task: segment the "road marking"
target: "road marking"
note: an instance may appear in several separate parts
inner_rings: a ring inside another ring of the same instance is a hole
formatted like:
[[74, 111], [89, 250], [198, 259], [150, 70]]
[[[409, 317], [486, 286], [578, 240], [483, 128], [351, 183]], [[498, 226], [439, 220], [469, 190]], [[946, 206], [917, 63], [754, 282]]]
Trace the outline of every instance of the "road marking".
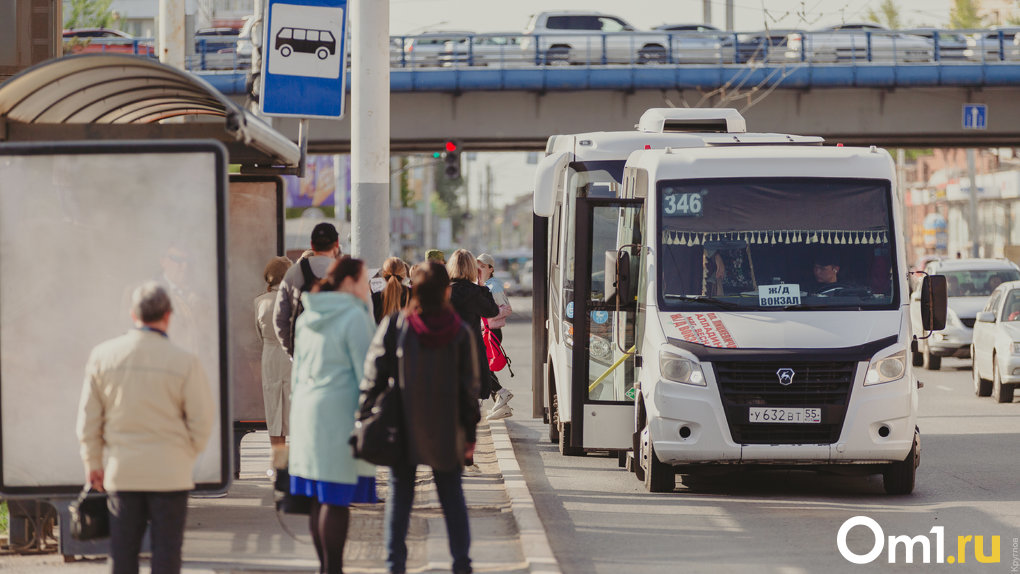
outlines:
[[945, 385], [937, 385], [937, 388], [941, 390], [949, 392], [953, 391], [953, 389], [952, 388]]

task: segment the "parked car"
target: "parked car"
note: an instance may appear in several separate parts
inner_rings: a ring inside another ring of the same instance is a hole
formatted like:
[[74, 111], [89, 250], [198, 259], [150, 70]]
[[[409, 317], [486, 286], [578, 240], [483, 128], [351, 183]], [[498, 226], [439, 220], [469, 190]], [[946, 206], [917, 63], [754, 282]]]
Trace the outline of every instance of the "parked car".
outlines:
[[440, 55], [447, 50], [448, 42], [459, 43], [467, 43], [467, 39], [474, 32], [464, 31], [429, 31], [416, 36], [404, 37], [402, 61], [397, 64], [406, 67], [436, 67], [440, 65]]
[[1013, 50], [1014, 43], [1020, 28], [992, 28], [987, 31], [969, 35], [966, 39], [967, 46], [963, 53], [965, 58], [972, 61], [984, 61], [982, 62], [1013, 60], [1017, 58]]
[[493, 273], [493, 278], [494, 278], [501, 283], [507, 295], [515, 295], [519, 294], [519, 284], [510, 271], [498, 270]]
[[530, 58], [526, 59], [520, 48], [520, 33], [499, 33], [497, 34], [482, 34], [469, 37], [467, 41], [459, 40], [452, 40], [445, 43], [443, 51], [439, 54], [439, 63], [443, 66], [467, 65], [476, 66], [501, 65], [520, 63], [534, 63]]
[[974, 328], [972, 350], [972, 372], [975, 394], [979, 396], [992, 396], [998, 403], [1008, 403], [1013, 401], [1015, 388], [1020, 385], [1020, 281], [1004, 283], [994, 290], [983, 310], [977, 314]]
[[811, 33], [797, 32], [788, 35], [786, 56], [788, 60], [805, 60], [815, 62], [838, 62], [842, 61], [863, 62], [924, 62], [932, 60], [933, 46], [931, 41], [922, 37], [888, 29], [874, 23], [849, 23], [828, 27]]
[[521, 294], [525, 296], [531, 296], [533, 293], [533, 260], [529, 260], [524, 263], [523, 268], [520, 274], [520, 282]]
[[620, 18], [598, 12], [586, 11], [549, 11], [532, 16], [524, 32], [526, 37], [521, 43], [522, 51], [536, 63], [553, 65], [590, 64], [662, 63], [667, 61], [667, 37], [661, 33], [640, 33], [632, 26]]
[[250, 62], [250, 55], [246, 58], [242, 58], [237, 52], [241, 29], [236, 28], [221, 27], [196, 30], [194, 53], [191, 57], [189, 68], [193, 70], [204, 69], [232, 69], [249, 66]]
[[976, 316], [986, 305], [989, 295], [1002, 283], [1020, 280], [1020, 268], [1006, 259], [948, 259], [932, 261], [926, 265], [924, 271], [931, 275], [937, 274], [946, 276], [948, 285], [948, 307], [946, 328], [924, 339], [925, 333], [921, 332], [920, 289], [911, 295], [910, 308], [914, 333], [919, 339], [919, 351], [912, 354], [914, 366], [922, 366], [931, 370], [940, 370], [942, 357], [949, 356], [969, 358]]
[[154, 56], [154, 47], [151, 40], [139, 40], [129, 34], [119, 30], [102, 28], [78, 28], [63, 31], [64, 52], [73, 54], [103, 52], [135, 54]]

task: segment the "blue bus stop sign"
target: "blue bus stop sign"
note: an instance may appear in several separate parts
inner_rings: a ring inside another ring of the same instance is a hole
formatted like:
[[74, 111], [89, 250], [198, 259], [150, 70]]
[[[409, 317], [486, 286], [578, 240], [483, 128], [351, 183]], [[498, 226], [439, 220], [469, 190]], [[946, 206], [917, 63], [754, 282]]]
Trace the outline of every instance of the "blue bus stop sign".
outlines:
[[963, 129], [977, 129], [982, 130], [987, 129], [987, 106], [984, 104], [964, 104], [963, 109]]
[[260, 103], [262, 113], [269, 116], [289, 116], [339, 119], [344, 115], [346, 85], [346, 44], [347, 0], [269, 0], [262, 51], [262, 77]]

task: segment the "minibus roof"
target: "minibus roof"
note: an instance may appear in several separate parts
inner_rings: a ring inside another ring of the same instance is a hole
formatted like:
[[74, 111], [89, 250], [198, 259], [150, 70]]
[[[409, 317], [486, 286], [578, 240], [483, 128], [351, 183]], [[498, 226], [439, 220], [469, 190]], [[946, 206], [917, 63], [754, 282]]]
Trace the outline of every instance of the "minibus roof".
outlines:
[[708, 146], [775, 145], [821, 145], [824, 141], [822, 137], [767, 133], [658, 133], [634, 131], [632, 132], [594, 132], [571, 135], [552, 136], [547, 146], [547, 153], [565, 151], [573, 153], [576, 161], [599, 161], [624, 160], [635, 150], [673, 148], [702, 148]]
[[743, 146], [655, 149], [634, 151], [629, 157], [626, 166], [645, 169], [650, 181], [677, 179], [749, 177], [815, 177], [883, 179], [895, 181], [894, 163], [887, 151], [878, 148], [805, 146], [796, 145], [777, 145], [773, 146]]

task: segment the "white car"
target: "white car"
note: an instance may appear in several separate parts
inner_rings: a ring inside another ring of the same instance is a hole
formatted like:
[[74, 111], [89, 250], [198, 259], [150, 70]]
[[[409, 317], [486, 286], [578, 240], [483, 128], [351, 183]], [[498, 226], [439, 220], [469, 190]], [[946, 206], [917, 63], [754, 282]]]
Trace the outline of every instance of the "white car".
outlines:
[[531, 57], [536, 63], [554, 65], [581, 64], [599, 64], [664, 63], [668, 61], [667, 47], [669, 39], [664, 32], [639, 32], [632, 26], [620, 18], [598, 12], [586, 11], [556, 11], [540, 13], [532, 17], [524, 32], [525, 37], [520, 46], [526, 57]]
[[972, 337], [977, 313], [984, 308], [988, 297], [997, 286], [1006, 282], [1020, 280], [1020, 271], [1014, 263], [1004, 259], [948, 259], [931, 261], [925, 267], [924, 272], [930, 275], [945, 275], [948, 283], [948, 306], [946, 328], [928, 336], [920, 330], [920, 290], [915, 291], [911, 296], [910, 309], [914, 331], [919, 343], [919, 350], [912, 355], [914, 366], [923, 366], [930, 370], [940, 370], [942, 357], [951, 356], [966, 358], [970, 356]]
[[998, 403], [1008, 403], [1013, 401], [1015, 387], [1020, 386], [1020, 281], [1014, 281], [1000, 285], [994, 290], [983, 310], [977, 314], [972, 347], [972, 370], [975, 393], [979, 396], [992, 396]]
[[808, 33], [798, 32], [787, 35], [786, 56], [788, 60], [802, 60], [814, 62], [851, 62], [855, 63], [876, 62], [926, 62], [932, 59], [934, 50], [932, 41], [926, 38], [889, 29], [873, 23], [859, 23], [838, 25]]
[[1014, 42], [1018, 36], [1019, 28], [994, 28], [984, 32], [969, 35], [966, 39], [967, 48], [963, 50], [963, 56], [967, 59], [973, 61], [992, 62], [1012, 60], [1017, 57], [1013, 50]]

